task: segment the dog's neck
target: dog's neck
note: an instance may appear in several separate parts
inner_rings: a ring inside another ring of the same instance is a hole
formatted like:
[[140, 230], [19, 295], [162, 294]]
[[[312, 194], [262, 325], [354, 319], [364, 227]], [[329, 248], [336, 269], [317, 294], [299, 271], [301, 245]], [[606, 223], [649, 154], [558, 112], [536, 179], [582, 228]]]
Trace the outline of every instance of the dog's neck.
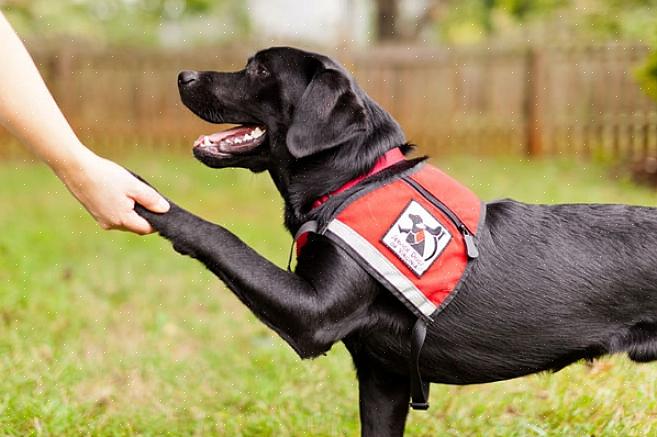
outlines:
[[324, 196], [335, 192], [355, 179], [362, 178], [370, 173], [389, 151], [398, 150], [392, 154], [405, 153], [413, 146], [407, 146], [404, 135], [396, 121], [374, 101], [368, 98], [365, 102], [369, 123], [367, 132], [361, 136], [336, 148], [289, 163], [284, 170], [270, 169], [270, 174], [285, 202], [285, 226], [293, 234], [300, 225], [307, 220], [316, 201]]
[[360, 175], [350, 180], [335, 190], [323, 195], [315, 200], [312, 205], [312, 209], [317, 208], [326, 202], [331, 197], [341, 193], [355, 186], [365, 179], [390, 167], [404, 160], [404, 155], [398, 146], [397, 148], [392, 149], [387, 152], [377, 160], [372, 168], [366, 173]]
[[[322, 167], [324, 171], [310, 172], [291, 178], [292, 182], [288, 185], [276, 182], [277, 178], [273, 178], [285, 201], [285, 226], [293, 235], [299, 226], [308, 220], [312, 214], [331, 198], [353, 187], [365, 179], [375, 175], [405, 160], [404, 155], [404, 146], [400, 145], [374, 158], [368, 165], [359, 166], [358, 170], [349, 172], [340, 172], [336, 169], [346, 168], [339, 163], [343, 160], [333, 161], [334, 165]], [[343, 162], [349, 162], [346, 158]]]

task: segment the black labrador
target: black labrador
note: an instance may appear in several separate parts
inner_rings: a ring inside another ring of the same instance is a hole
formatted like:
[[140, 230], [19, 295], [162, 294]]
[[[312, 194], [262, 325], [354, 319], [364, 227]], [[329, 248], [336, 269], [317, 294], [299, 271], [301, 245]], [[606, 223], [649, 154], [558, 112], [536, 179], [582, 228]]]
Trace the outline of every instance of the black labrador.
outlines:
[[[555, 371], [573, 362], [624, 351], [633, 361], [644, 362], [657, 359], [657, 210], [646, 207], [596, 204], [532, 205], [507, 200], [488, 203], [484, 227], [478, 232], [479, 254], [457, 296], [429, 327], [420, 363], [423, 377], [434, 383], [469, 384], [503, 380], [546, 370]], [[335, 195], [317, 209], [312, 202], [369, 170], [383, 153], [398, 146], [406, 153], [411, 149], [396, 121], [358, 86], [346, 70], [328, 57], [291, 48], [269, 48], [250, 58], [243, 70], [229, 73], [185, 71], [179, 75], [178, 86], [183, 103], [204, 120], [242, 126], [197, 139], [193, 155], [212, 168], [241, 167], [257, 172], [268, 171], [285, 203], [285, 225], [293, 236], [303, 222], [325, 216], [348, 194]], [[348, 255], [323, 236], [313, 234], [301, 254], [294, 273], [270, 263], [225, 228], [205, 221], [173, 204], [169, 213], [157, 214], [137, 209], [181, 253], [198, 259], [214, 272], [258, 318], [275, 331], [303, 358], [314, 358], [328, 351], [336, 341], [343, 341], [353, 358], [359, 382], [361, 429], [364, 436], [402, 436], [409, 407], [409, 333], [416, 318]], [[362, 182], [367, 184], [393, 178], [418, 164], [422, 159], [408, 159]]]

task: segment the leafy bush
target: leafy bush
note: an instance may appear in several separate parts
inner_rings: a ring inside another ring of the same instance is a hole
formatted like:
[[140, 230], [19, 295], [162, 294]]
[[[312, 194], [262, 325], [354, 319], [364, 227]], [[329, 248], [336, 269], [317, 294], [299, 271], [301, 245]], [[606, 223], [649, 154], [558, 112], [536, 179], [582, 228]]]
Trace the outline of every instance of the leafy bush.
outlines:
[[635, 76], [641, 87], [649, 96], [655, 100], [657, 100], [657, 50], [653, 50], [647, 57], [645, 61], [635, 72]]

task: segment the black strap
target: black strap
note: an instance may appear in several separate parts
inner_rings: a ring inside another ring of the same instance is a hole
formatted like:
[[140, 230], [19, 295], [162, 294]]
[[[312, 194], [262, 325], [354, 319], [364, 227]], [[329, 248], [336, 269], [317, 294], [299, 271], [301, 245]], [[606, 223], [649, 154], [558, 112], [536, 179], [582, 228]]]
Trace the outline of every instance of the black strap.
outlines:
[[423, 382], [420, 371], [419, 362], [421, 352], [426, 336], [427, 328], [426, 324], [422, 319], [418, 319], [414, 324], [411, 335], [411, 351], [410, 370], [411, 408], [418, 410], [427, 410], [429, 406], [428, 400], [430, 384], [426, 382]]
[[295, 247], [296, 240], [294, 239], [293, 238], [291, 245], [288, 258], [287, 267], [287, 271], [291, 273], [292, 271], [291, 265], [292, 263], [293, 255]]

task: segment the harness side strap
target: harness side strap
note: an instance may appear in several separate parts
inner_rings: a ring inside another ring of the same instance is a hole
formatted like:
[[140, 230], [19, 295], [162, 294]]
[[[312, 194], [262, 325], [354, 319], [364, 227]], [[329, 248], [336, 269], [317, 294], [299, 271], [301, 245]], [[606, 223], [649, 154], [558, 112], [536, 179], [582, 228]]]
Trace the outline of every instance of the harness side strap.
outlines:
[[420, 355], [426, 337], [427, 327], [425, 322], [419, 317], [413, 327], [411, 335], [411, 349], [410, 372], [411, 408], [418, 410], [427, 410], [429, 407], [428, 398], [430, 385], [422, 380], [419, 364]]
[[296, 233], [293, 239], [290, 249], [287, 266], [287, 271], [292, 272], [291, 266], [295, 245], [297, 249], [297, 257], [305, 244], [309, 233], [318, 233], [318, 221], [312, 220], [302, 224]]

